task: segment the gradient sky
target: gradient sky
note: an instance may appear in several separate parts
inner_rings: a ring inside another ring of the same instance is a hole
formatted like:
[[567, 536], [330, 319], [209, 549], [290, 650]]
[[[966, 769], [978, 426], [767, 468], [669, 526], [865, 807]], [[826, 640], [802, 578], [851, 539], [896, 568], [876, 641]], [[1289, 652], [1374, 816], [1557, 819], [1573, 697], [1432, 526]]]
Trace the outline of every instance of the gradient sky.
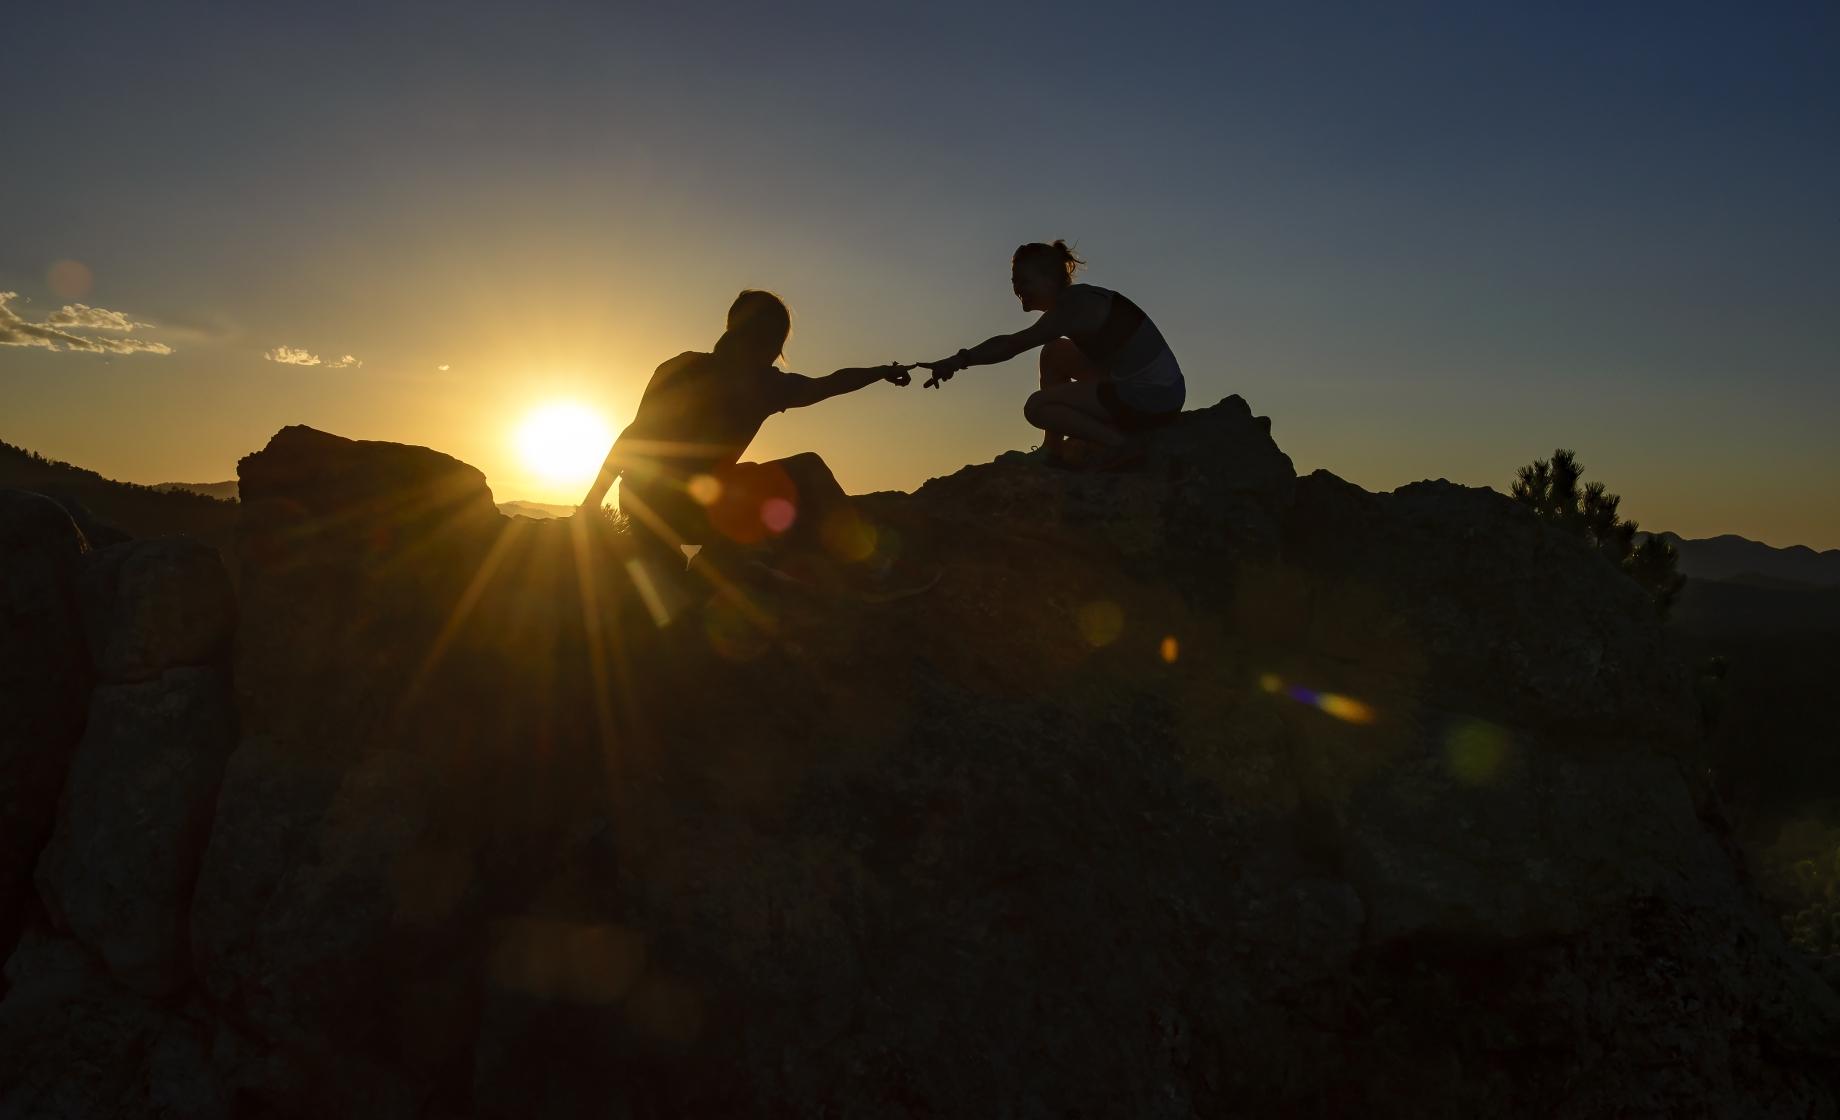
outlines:
[[[800, 371], [935, 357], [1028, 323], [1008, 291], [1007, 256], [1019, 241], [1067, 237], [1091, 261], [1090, 280], [1127, 292], [1159, 322], [1186, 368], [1191, 406], [1242, 393], [1304, 473], [1321, 466], [1377, 491], [1429, 476], [1505, 489], [1517, 465], [1567, 445], [1645, 527], [1840, 548], [1840, 6], [1811, 4], [1130, 5], [1111, 2], [1044, 6], [914, 5], [342, 5], [49, 4], [9, 8], [1, 38], [0, 287], [19, 321], [91, 323], [66, 335], [161, 344], [170, 354], [0, 346], [0, 438], [131, 481], [218, 480], [285, 423], [439, 447], [484, 469], [498, 497], [566, 502], [586, 486], [538, 481], [511, 441], [519, 416], [547, 399], [577, 398], [622, 425], [656, 363], [713, 341], [728, 300], [746, 285], [781, 292], [796, 314], [787, 364]], [[962, 374], [941, 392], [883, 386], [768, 422], [750, 457], [820, 450], [850, 490], [903, 487], [1038, 440], [1019, 412], [1035, 378], [1032, 356]], [[77, 297], [50, 268], [81, 261], [94, 283]], [[321, 356], [318, 367], [265, 360], [282, 345]], [[77, 302], [151, 325], [115, 332]]]

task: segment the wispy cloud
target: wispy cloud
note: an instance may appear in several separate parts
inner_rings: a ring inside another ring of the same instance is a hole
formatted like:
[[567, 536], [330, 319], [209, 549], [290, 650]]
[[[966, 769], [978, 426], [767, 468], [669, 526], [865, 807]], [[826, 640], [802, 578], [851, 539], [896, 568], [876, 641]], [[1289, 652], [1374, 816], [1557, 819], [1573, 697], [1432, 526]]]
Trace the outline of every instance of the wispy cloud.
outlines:
[[323, 366], [330, 369], [339, 369], [364, 365], [362, 361], [349, 353], [336, 360], [324, 360], [318, 355], [304, 349], [283, 345], [265, 352], [264, 356], [268, 361], [303, 366]]
[[129, 332], [152, 324], [134, 321], [122, 312], [93, 307], [79, 303], [65, 306], [59, 310], [50, 314], [44, 321], [46, 325], [63, 328], [96, 329]]
[[282, 345], [268, 351], [263, 356], [269, 361], [287, 364], [307, 366], [317, 366], [322, 364], [321, 358], [303, 349]]
[[167, 344], [136, 338], [107, 337], [97, 338], [72, 333], [73, 329], [95, 329], [130, 332], [148, 324], [135, 321], [123, 313], [81, 304], [67, 305], [40, 321], [28, 321], [7, 305], [19, 295], [9, 291], [0, 293], [0, 345], [44, 348], [48, 350], [117, 354], [148, 353], [165, 355], [174, 352]]

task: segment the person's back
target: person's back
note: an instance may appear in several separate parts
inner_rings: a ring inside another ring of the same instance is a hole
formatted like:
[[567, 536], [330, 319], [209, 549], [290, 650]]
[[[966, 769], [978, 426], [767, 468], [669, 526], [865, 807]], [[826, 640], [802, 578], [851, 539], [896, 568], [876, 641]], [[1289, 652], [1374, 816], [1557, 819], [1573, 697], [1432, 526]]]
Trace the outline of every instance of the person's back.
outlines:
[[621, 482], [621, 508], [642, 530], [669, 549], [723, 538], [748, 545], [775, 538], [798, 526], [801, 536], [822, 523], [825, 512], [848, 501], [823, 460], [811, 452], [757, 465], [739, 461], [767, 418], [776, 412], [804, 406], [884, 380], [907, 385], [909, 366], [842, 369], [824, 377], [809, 377], [777, 368], [790, 328], [790, 315], [782, 301], [768, 291], [742, 291], [728, 311], [726, 328], [711, 352], [685, 352], [657, 367], [632, 421], [616, 441], [581, 508], [595, 511], [617, 477]]

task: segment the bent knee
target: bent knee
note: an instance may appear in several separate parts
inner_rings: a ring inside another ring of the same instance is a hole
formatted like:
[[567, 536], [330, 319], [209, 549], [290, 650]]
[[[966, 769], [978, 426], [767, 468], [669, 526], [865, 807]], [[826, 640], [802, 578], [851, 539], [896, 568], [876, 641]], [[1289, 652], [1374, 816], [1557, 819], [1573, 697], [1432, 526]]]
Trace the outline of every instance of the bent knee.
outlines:
[[1042, 391], [1038, 391], [1031, 394], [1025, 401], [1023, 408], [1024, 417], [1035, 426], [1041, 427], [1040, 419], [1043, 408], [1049, 401], [1048, 394]]
[[1091, 378], [1094, 374], [1093, 368], [1085, 356], [1071, 340], [1057, 337], [1042, 345], [1039, 362], [1040, 382], [1043, 388]]

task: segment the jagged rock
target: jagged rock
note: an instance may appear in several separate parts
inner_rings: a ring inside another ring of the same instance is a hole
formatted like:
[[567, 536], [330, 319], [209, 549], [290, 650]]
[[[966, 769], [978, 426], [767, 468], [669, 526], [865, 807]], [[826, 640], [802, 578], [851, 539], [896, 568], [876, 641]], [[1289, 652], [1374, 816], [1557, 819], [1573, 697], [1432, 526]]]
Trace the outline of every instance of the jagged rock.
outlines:
[[1412, 484], [1389, 494], [1371, 495], [1322, 470], [1301, 481], [1286, 526], [1285, 559], [1315, 579], [1307, 600], [1319, 615], [1335, 616], [1312, 624], [1320, 634], [1344, 637], [1358, 623], [1357, 643], [1383, 634], [1418, 694], [1441, 710], [1598, 737], [1642, 738], [1653, 744], [1679, 744], [1695, 737], [1697, 711], [1686, 666], [1670, 648], [1644, 591], [1585, 544], [1543, 524], [1526, 508], [1494, 491], [1437, 481]]
[[936, 518], [1021, 534], [1040, 541], [1058, 539], [1082, 550], [1100, 541], [1112, 546], [1128, 569], [1179, 579], [1205, 596], [1220, 596], [1222, 580], [1238, 562], [1275, 559], [1279, 548], [1281, 519], [1290, 504], [1296, 476], [1290, 460], [1271, 440], [1269, 418], [1255, 417], [1241, 397], [1231, 395], [1212, 407], [1183, 414], [1178, 422], [1145, 436], [1146, 462], [1140, 470], [1110, 475], [1067, 472], [1003, 460], [928, 481], [913, 498]]
[[67, 1118], [165, 1116], [181, 1120], [232, 1120], [235, 1085], [213, 1055], [215, 1028], [204, 1009], [193, 1004], [175, 1008], [155, 1003], [111, 983], [103, 969], [78, 942], [38, 929], [27, 931], [6, 963], [7, 997], [0, 1005], [0, 1116], [28, 1118]]
[[99, 953], [113, 975], [126, 985], [149, 996], [169, 995], [184, 984], [189, 973], [186, 931], [195, 876], [205, 847], [224, 763], [235, 740], [230, 690], [221, 669], [181, 667], [148, 681], [99, 686], [92, 695], [87, 728], [72, 760], [56, 830], [37, 867], [38, 892], [56, 924]]
[[438, 781], [425, 765], [401, 753], [381, 753], [343, 773], [259, 739], [242, 744], [230, 760], [193, 908], [192, 930], [199, 971], [212, 994], [269, 1041], [312, 1048], [317, 1041], [363, 1053], [380, 1051], [415, 1068], [444, 1061], [471, 1039], [451, 1035], [467, 1021], [452, 1015], [472, 983], [468, 968], [454, 964], [454, 954], [476, 949], [479, 936], [464, 919], [463, 905], [473, 889], [472, 852], [436, 833], [432, 806]]
[[64, 508], [47, 497], [18, 490], [0, 490], [0, 952], [9, 945], [29, 893], [32, 868], [51, 828], [69, 756], [82, 729], [90, 676], [73, 587], [77, 568], [86, 545]]
[[1143, 472], [1085, 477], [1003, 461], [861, 503], [878, 549], [942, 572], [930, 594], [873, 606], [760, 580], [674, 576], [691, 607], [666, 620], [641, 607], [625, 538], [592, 525], [497, 519], [477, 474], [439, 454], [288, 430], [245, 465], [238, 701], [246, 738], [229, 762], [191, 914], [196, 967], [219, 1015], [251, 1036], [233, 1074], [248, 1104], [282, 1115], [848, 1114], [853, 1115], [1832, 1115], [1840, 1088], [1840, 1006], [1764, 921], [1694, 786], [1692, 709], [1655, 615], [1625, 578], [1492, 493], [1432, 483], [1374, 496], [1321, 473], [1301, 482], [1245, 404], [1233, 398], [1152, 435]]
[[236, 598], [217, 550], [189, 537], [173, 536], [128, 541], [88, 554], [79, 581], [79, 594], [93, 665], [100, 680], [115, 682], [147, 680], [172, 667], [219, 663], [227, 657], [235, 627]]

